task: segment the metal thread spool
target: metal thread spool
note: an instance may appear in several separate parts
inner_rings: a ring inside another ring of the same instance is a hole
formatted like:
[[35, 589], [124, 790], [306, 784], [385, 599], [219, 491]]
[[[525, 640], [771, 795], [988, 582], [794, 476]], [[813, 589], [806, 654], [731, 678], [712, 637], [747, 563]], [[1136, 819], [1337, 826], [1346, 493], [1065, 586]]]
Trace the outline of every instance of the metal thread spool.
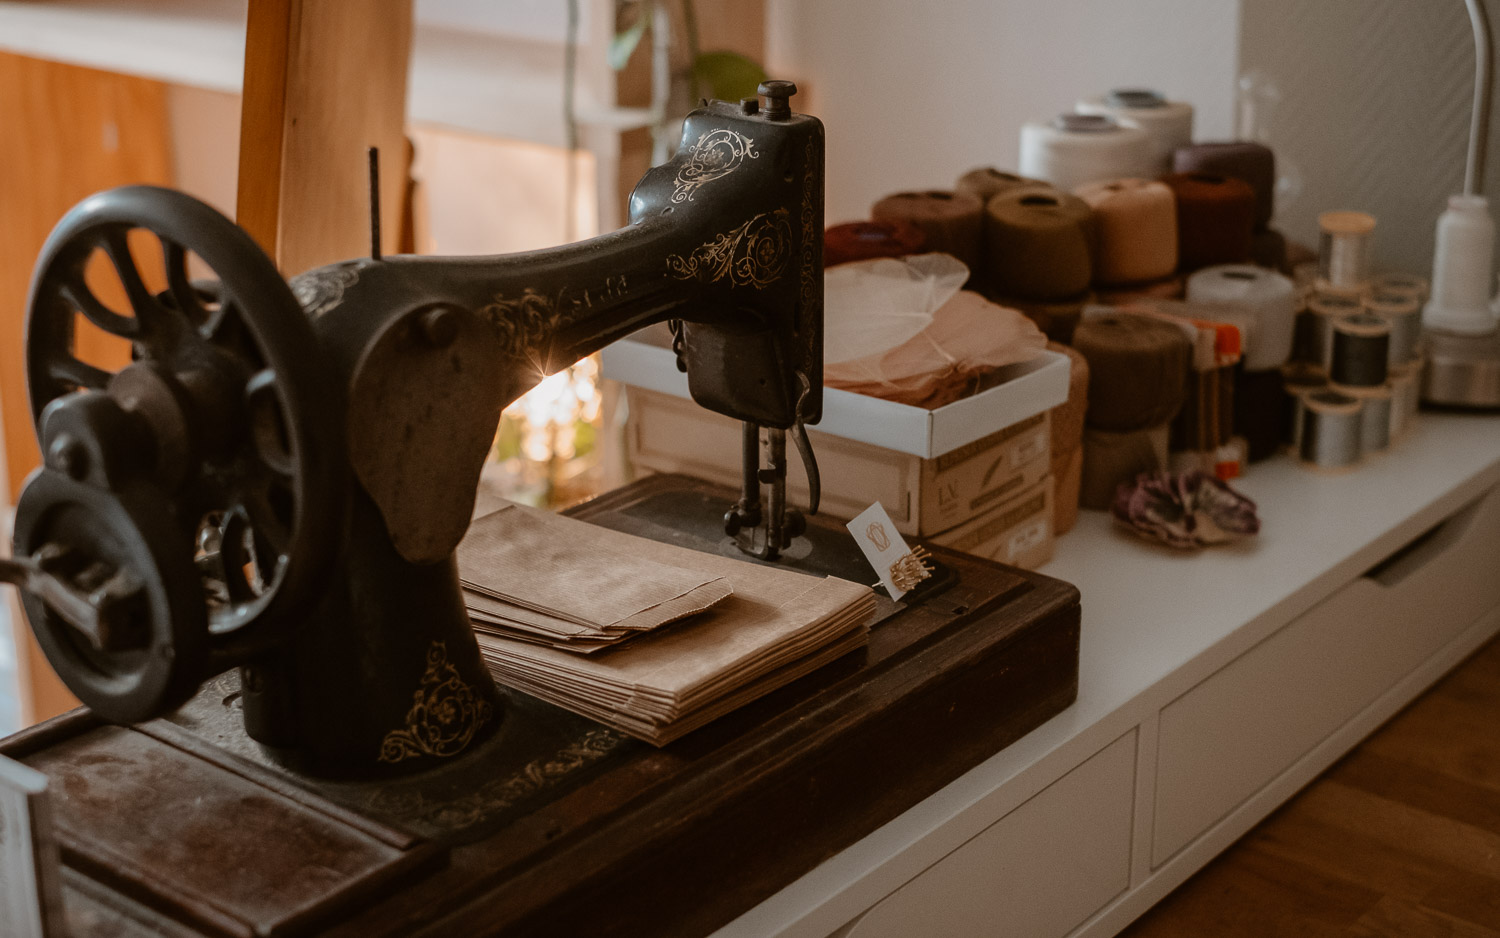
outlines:
[[1308, 300], [1307, 311], [1311, 318], [1306, 338], [1306, 357], [1326, 370], [1331, 369], [1333, 350], [1333, 326], [1336, 321], [1364, 312], [1364, 303], [1358, 296], [1316, 293]]
[[1325, 469], [1343, 468], [1356, 464], [1362, 456], [1361, 442], [1362, 422], [1360, 400], [1331, 389], [1324, 389], [1307, 394], [1302, 399], [1304, 409], [1302, 433], [1298, 449], [1299, 458], [1304, 462]]
[[1352, 211], [1336, 211], [1319, 214], [1320, 240], [1317, 286], [1321, 291], [1358, 292], [1365, 288], [1370, 278], [1369, 261], [1371, 240], [1376, 221], [1374, 217], [1365, 213]]
[[1360, 401], [1361, 415], [1360, 445], [1363, 455], [1384, 451], [1391, 442], [1391, 419], [1393, 411], [1393, 392], [1389, 383], [1375, 388], [1344, 388], [1340, 391]]
[[1388, 353], [1388, 366], [1395, 368], [1413, 361], [1419, 356], [1419, 346], [1421, 335], [1420, 302], [1415, 293], [1403, 291], [1393, 291], [1378, 288], [1365, 299], [1367, 311], [1388, 323], [1390, 330], [1390, 339]]
[[1306, 363], [1290, 363], [1281, 369], [1283, 385], [1289, 398], [1291, 411], [1287, 422], [1288, 432], [1287, 442], [1294, 453], [1300, 451], [1304, 422], [1305, 406], [1304, 401], [1305, 395], [1327, 388], [1327, 378], [1320, 368]]
[[1411, 427], [1419, 408], [1420, 398], [1419, 365], [1411, 365], [1392, 371], [1388, 382], [1392, 393], [1389, 436], [1393, 440], [1397, 440]]
[[1389, 293], [1409, 295], [1415, 298], [1419, 304], [1425, 301], [1429, 294], [1430, 284], [1427, 278], [1415, 274], [1403, 273], [1385, 273], [1375, 277], [1371, 284], [1371, 293]]
[[1371, 314], [1360, 314], [1336, 320], [1333, 324], [1332, 360], [1329, 370], [1330, 381], [1335, 385], [1347, 387], [1369, 388], [1383, 385], [1388, 377], [1390, 326], [1379, 317]]

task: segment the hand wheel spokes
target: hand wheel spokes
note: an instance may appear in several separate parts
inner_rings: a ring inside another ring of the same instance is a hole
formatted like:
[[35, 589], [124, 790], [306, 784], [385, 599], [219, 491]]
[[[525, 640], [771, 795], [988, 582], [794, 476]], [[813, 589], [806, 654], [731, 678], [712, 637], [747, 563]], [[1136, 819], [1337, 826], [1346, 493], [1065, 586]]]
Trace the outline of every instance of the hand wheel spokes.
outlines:
[[[156, 440], [157, 460], [142, 481], [160, 488], [189, 546], [183, 563], [197, 564], [198, 596], [217, 655], [246, 654], [284, 634], [297, 613], [317, 595], [342, 528], [344, 467], [335, 394], [318, 359], [318, 340], [288, 285], [249, 236], [210, 207], [181, 193], [149, 187], [126, 187], [88, 198], [63, 219], [44, 248], [33, 285], [28, 326], [28, 372], [34, 418], [39, 420], [48, 403], [82, 389], [106, 389]], [[122, 380], [77, 352], [76, 325], [85, 322], [132, 345], [132, 360]], [[119, 282], [128, 310], [114, 296], [92, 289], [84, 269], [101, 253]], [[216, 530], [214, 550], [192, 542], [196, 531]], [[200, 281], [199, 261], [217, 280]]]

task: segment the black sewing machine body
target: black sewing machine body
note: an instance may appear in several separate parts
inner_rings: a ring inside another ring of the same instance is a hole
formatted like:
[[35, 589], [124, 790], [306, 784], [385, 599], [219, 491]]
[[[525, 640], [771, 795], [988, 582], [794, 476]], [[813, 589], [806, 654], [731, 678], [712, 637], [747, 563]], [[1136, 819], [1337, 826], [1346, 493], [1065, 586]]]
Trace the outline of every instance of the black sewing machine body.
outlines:
[[[146, 719], [178, 706], [208, 677], [238, 665], [247, 733], [292, 768], [330, 778], [399, 775], [443, 765], [483, 742], [503, 720], [500, 700], [469, 629], [452, 554], [470, 519], [478, 477], [502, 409], [548, 374], [644, 326], [665, 320], [680, 322], [679, 358], [700, 404], [776, 433], [818, 421], [821, 412], [823, 131], [817, 119], [789, 112], [785, 83], [771, 83], [766, 108], [716, 102], [688, 116], [677, 158], [648, 172], [631, 197], [630, 226], [588, 241], [519, 255], [461, 258], [399, 256], [342, 261], [282, 282], [246, 235], [185, 195], [136, 187], [95, 196], [60, 222], [39, 264], [28, 343], [33, 404], [46, 461], [20, 499], [15, 570], [35, 633], [65, 682], [99, 714], [124, 722]], [[70, 353], [75, 313], [133, 341], [136, 360], [116, 376], [79, 364]], [[115, 263], [135, 311], [120, 317], [85, 295], [81, 267], [98, 247]], [[163, 242], [169, 290], [146, 291], [123, 242], [125, 228], [151, 229]], [[196, 251], [221, 277], [215, 286], [187, 281], [185, 251]], [[107, 516], [106, 535], [83, 535], [93, 516]], [[759, 471], [747, 465], [747, 498], [759, 491]]]

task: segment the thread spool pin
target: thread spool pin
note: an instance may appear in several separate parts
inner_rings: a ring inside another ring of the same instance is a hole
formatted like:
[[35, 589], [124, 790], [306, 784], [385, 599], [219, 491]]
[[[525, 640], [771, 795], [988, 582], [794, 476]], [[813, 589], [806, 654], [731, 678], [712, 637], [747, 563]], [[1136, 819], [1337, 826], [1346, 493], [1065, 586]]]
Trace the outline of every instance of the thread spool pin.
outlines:
[[759, 84], [756, 92], [766, 98], [766, 103], [762, 113], [769, 120], [785, 120], [791, 116], [789, 98], [797, 93], [797, 88], [794, 82], [783, 80], [768, 80]]

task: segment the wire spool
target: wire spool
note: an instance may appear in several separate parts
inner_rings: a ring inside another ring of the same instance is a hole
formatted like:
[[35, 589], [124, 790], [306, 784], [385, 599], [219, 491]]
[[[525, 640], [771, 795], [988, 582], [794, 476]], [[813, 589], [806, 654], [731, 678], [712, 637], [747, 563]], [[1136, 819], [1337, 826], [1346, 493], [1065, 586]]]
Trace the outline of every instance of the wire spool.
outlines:
[[1304, 398], [1309, 394], [1329, 387], [1326, 375], [1320, 368], [1304, 362], [1293, 362], [1281, 368], [1282, 386], [1287, 396], [1285, 425], [1287, 429], [1285, 440], [1294, 452], [1299, 451], [1305, 419], [1305, 409]]
[[1155, 170], [1153, 175], [1159, 175], [1170, 171], [1173, 152], [1180, 147], [1189, 145], [1192, 141], [1194, 110], [1190, 103], [1170, 101], [1159, 91], [1140, 89], [1116, 89], [1101, 97], [1077, 102], [1075, 109], [1079, 114], [1107, 115], [1122, 123], [1139, 127], [1150, 136], [1153, 144]]
[[979, 199], [983, 203], [1003, 191], [1021, 186], [1038, 185], [1046, 185], [1043, 181], [1029, 178], [992, 167], [981, 167], [969, 171], [958, 179], [954, 188], [955, 193], [972, 196]]
[[1340, 392], [1359, 401], [1361, 409], [1360, 414], [1361, 423], [1360, 438], [1361, 454], [1367, 455], [1383, 451], [1388, 448], [1391, 440], [1391, 425], [1393, 409], [1393, 390], [1388, 383], [1376, 387], [1364, 388], [1339, 387]]
[[1362, 421], [1360, 400], [1331, 389], [1322, 389], [1302, 395], [1303, 419], [1297, 458], [1305, 463], [1322, 469], [1337, 469], [1356, 465], [1362, 456]]
[[1429, 282], [1426, 278], [1416, 274], [1393, 272], [1375, 276], [1371, 282], [1371, 292], [1403, 294], [1415, 297], [1419, 303], [1425, 302], [1429, 293]]
[[1168, 466], [1167, 440], [1168, 428], [1162, 425], [1128, 432], [1114, 432], [1092, 428], [1085, 429], [1079, 499], [1081, 507], [1098, 510], [1107, 510], [1113, 502], [1116, 490], [1121, 483], [1133, 481], [1139, 474], [1164, 469]]
[[1268, 226], [1274, 213], [1274, 193], [1276, 182], [1275, 160], [1273, 152], [1263, 144], [1245, 141], [1194, 143], [1174, 151], [1172, 171], [1176, 173], [1205, 173], [1238, 179], [1248, 184], [1254, 192], [1254, 228], [1261, 231]]
[[1370, 276], [1370, 248], [1377, 219], [1367, 213], [1352, 211], [1332, 211], [1321, 213], [1318, 217], [1320, 233], [1319, 262], [1316, 286], [1322, 292], [1357, 293], [1366, 289]]
[[971, 274], [979, 271], [982, 261], [981, 248], [983, 205], [976, 197], [934, 190], [921, 192], [902, 192], [885, 197], [872, 205], [871, 216], [874, 221], [899, 221], [908, 223], [921, 230], [926, 242], [925, 251], [950, 253], [969, 267]]
[[1118, 285], [1157, 281], [1171, 276], [1176, 270], [1178, 258], [1178, 238], [1175, 199], [1170, 188], [1157, 181], [1137, 178], [1102, 180], [1078, 187], [1074, 194], [1087, 203], [1093, 213], [1097, 250], [1094, 260], [1093, 280], [1098, 285]]
[[1303, 417], [1302, 399], [1306, 394], [1329, 387], [1326, 374], [1320, 367], [1304, 362], [1293, 362], [1281, 367], [1282, 385], [1287, 397], [1286, 425], [1287, 433], [1285, 440], [1295, 452], [1300, 445]]
[[1182, 407], [1192, 350], [1191, 344], [1178, 326], [1152, 317], [1113, 313], [1087, 319], [1079, 324], [1073, 335], [1073, 346], [1088, 362], [1090, 370], [1087, 423], [1090, 427], [1119, 433], [1167, 425]]
[[1275, 454], [1290, 433], [1291, 402], [1283, 384], [1282, 371], [1279, 367], [1260, 371], [1237, 369], [1234, 378], [1234, 430], [1245, 439], [1247, 460], [1251, 463], [1259, 462]]
[[1096, 180], [1125, 177], [1148, 177], [1156, 175], [1155, 147], [1150, 135], [1139, 127], [1123, 125], [1106, 115], [1063, 114], [1049, 122], [1027, 122], [1020, 130], [1020, 174], [1038, 178], [1066, 191]]
[[1410, 427], [1418, 412], [1420, 401], [1420, 364], [1413, 364], [1392, 371], [1388, 380], [1392, 395], [1392, 404], [1390, 414], [1389, 436], [1392, 441], [1399, 440]]
[[1081, 320], [1084, 308], [1096, 301], [1095, 294], [1087, 291], [1076, 296], [1056, 301], [1040, 301], [995, 295], [987, 297], [999, 305], [1018, 310], [1035, 324], [1052, 343], [1071, 344], [1077, 326]]
[[1374, 315], [1364, 313], [1333, 321], [1332, 353], [1329, 375], [1331, 383], [1342, 388], [1368, 388], [1381, 386], [1387, 381], [1390, 334], [1390, 327], [1385, 321]]
[[1066, 355], [1070, 360], [1068, 396], [1064, 403], [1053, 408], [1051, 414], [1051, 454], [1054, 460], [1081, 445], [1088, 402], [1088, 391], [1090, 380], [1090, 369], [1087, 359], [1073, 347], [1050, 341], [1047, 347], [1049, 351]]
[[824, 268], [848, 262], [877, 258], [900, 257], [925, 252], [926, 239], [921, 229], [908, 222], [896, 220], [884, 220], [847, 223], [829, 227], [824, 234]]
[[1185, 279], [1177, 274], [1154, 281], [1096, 289], [1095, 293], [1099, 304], [1119, 306], [1146, 300], [1179, 300], [1183, 298], [1185, 289]]
[[1032, 186], [1009, 189], [991, 198], [982, 211], [987, 284], [1002, 296], [1055, 302], [1075, 297], [1087, 291], [1091, 282], [1093, 237], [1091, 209], [1082, 199], [1048, 187]]
[[1360, 314], [1364, 311], [1364, 304], [1358, 296], [1334, 294], [1316, 294], [1309, 299], [1307, 306], [1308, 322], [1306, 337], [1305, 359], [1316, 363], [1326, 371], [1331, 369], [1333, 350], [1333, 328], [1335, 323], [1341, 319]]
[[1286, 238], [1276, 229], [1266, 228], [1257, 231], [1252, 235], [1251, 260], [1254, 265], [1274, 270], [1285, 275], [1292, 274], [1288, 259]]
[[1210, 453], [1229, 441], [1233, 432], [1233, 384], [1232, 369], [1213, 368], [1205, 370], [1193, 370], [1188, 373], [1183, 405], [1170, 427], [1170, 448], [1174, 451], [1185, 451], [1197, 453]]
[[1367, 311], [1385, 321], [1390, 328], [1389, 364], [1392, 368], [1401, 366], [1418, 359], [1421, 334], [1420, 302], [1415, 294], [1408, 292], [1393, 292], [1376, 288], [1365, 298], [1365, 306]]
[[1232, 177], [1201, 173], [1178, 173], [1163, 177], [1161, 181], [1171, 188], [1176, 199], [1179, 241], [1179, 266], [1184, 272], [1218, 264], [1248, 262], [1254, 226], [1255, 193], [1247, 183]]
[[1070, 451], [1053, 457], [1051, 468], [1054, 479], [1053, 526], [1055, 535], [1061, 535], [1072, 529], [1076, 523], [1079, 509], [1084, 457], [1082, 441]]
[[1243, 349], [1244, 368], [1252, 372], [1278, 368], [1291, 356], [1298, 303], [1297, 290], [1291, 280], [1275, 272], [1252, 265], [1217, 265], [1199, 270], [1187, 278], [1186, 297], [1189, 302], [1202, 302], [1227, 305], [1250, 315], [1251, 327]]

